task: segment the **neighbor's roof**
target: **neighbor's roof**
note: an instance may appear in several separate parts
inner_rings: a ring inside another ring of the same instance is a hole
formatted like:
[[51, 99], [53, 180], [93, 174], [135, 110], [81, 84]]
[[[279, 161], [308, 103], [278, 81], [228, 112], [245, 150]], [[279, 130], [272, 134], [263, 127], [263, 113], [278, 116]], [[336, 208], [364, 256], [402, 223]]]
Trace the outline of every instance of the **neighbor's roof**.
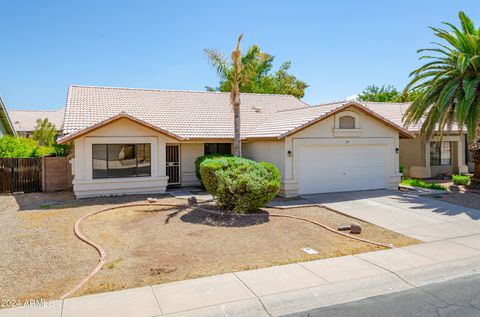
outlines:
[[9, 114], [12, 121], [16, 130], [24, 132], [34, 130], [38, 119], [43, 119], [48, 118], [49, 122], [53, 123], [58, 131], [62, 131], [63, 127], [64, 114], [65, 108], [61, 108], [56, 110], [9, 110]]
[[[403, 117], [408, 108], [411, 104], [410, 102], [402, 103], [371, 102], [364, 102], [358, 101], [362, 104], [371, 110], [379, 114], [389, 120], [400, 126], [404, 126]], [[423, 120], [419, 120], [421, 121], [416, 124], [411, 125], [407, 128], [411, 132], [416, 133], [420, 132]], [[452, 124], [450, 131], [458, 131], [460, 130], [457, 124]]]
[[2, 98], [0, 96], [0, 119], [7, 130], [10, 130], [10, 133], [15, 136], [16, 134], [16, 132], [8, 112], [7, 111], [3, 102]]
[[[229, 93], [123, 88], [80, 86], [70, 86], [68, 94], [64, 124], [64, 137], [58, 142], [66, 142], [79, 136], [90, 130], [124, 117], [134, 119], [138, 122], [182, 140], [195, 139], [233, 139], [233, 111], [231, 107]], [[375, 117], [400, 132], [402, 136], [412, 137], [407, 130], [358, 103], [352, 102], [342, 102], [311, 107], [293, 96], [265, 94], [252, 94], [242, 93], [241, 98], [241, 126], [242, 138], [282, 138], [348, 107], [353, 106]]]

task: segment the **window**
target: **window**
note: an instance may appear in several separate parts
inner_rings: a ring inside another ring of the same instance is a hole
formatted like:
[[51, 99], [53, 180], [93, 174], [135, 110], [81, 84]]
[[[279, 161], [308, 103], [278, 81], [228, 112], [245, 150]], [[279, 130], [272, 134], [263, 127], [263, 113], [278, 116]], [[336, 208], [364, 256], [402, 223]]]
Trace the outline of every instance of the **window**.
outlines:
[[447, 141], [445, 141], [440, 143], [438, 142], [430, 142], [430, 165], [433, 166], [447, 166], [452, 164], [451, 153], [451, 142]]
[[214, 153], [225, 154], [231, 154], [231, 143], [205, 143], [204, 146], [204, 153], [205, 155]]
[[110, 178], [151, 176], [151, 148], [150, 144], [93, 144], [92, 147], [93, 171], [93, 179]]
[[355, 129], [355, 119], [353, 116], [349, 116], [347, 115], [339, 118], [339, 129]]

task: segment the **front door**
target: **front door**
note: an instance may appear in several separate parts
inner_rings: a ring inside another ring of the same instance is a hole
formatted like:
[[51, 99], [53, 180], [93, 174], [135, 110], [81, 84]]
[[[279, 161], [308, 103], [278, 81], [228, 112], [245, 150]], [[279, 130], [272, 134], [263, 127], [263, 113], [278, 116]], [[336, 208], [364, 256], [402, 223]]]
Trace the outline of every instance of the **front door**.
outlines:
[[168, 185], [180, 185], [180, 164], [179, 149], [179, 145], [166, 145], [166, 175], [169, 177], [168, 181]]

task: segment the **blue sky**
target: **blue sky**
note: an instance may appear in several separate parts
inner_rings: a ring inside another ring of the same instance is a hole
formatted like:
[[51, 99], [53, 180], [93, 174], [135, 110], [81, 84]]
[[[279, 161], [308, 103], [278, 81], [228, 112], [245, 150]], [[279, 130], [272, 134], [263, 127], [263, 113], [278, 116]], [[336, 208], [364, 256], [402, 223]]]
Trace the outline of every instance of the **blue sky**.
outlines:
[[29, 109], [54, 109], [64, 105], [68, 86], [72, 84], [171, 89], [203, 90], [206, 85], [213, 86], [218, 82], [215, 72], [211, 69], [203, 52], [203, 48], [213, 48], [230, 53], [239, 34], [244, 33], [243, 49], [256, 43], [265, 51], [275, 56], [276, 67], [285, 60], [292, 60], [292, 73], [309, 84], [304, 101], [311, 104], [341, 99], [359, 92], [369, 84], [391, 84], [401, 88], [407, 83], [409, 72], [419, 65], [417, 49], [427, 46], [434, 38], [427, 26], [439, 26], [441, 21], [457, 22], [457, 11], [463, 10], [480, 25], [480, 2], [469, 0], [406, 0], [398, 1], [370, 0], [308, 1], [304, 0], [248, 1], [103, 1], [14, 1], [0, 0], [0, 93], [8, 108]]

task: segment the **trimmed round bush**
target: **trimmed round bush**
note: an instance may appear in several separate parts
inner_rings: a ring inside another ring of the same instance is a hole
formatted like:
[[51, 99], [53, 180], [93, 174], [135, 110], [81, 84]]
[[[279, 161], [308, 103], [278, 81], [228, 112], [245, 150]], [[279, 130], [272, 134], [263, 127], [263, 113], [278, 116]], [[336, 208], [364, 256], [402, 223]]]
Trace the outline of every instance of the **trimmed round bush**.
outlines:
[[262, 162], [258, 163], [252, 160], [238, 157], [206, 158], [200, 165], [200, 172], [205, 187], [209, 193], [213, 195], [221, 209], [228, 210], [240, 213], [248, 213], [255, 212], [274, 198], [280, 189], [280, 172], [273, 164], [266, 162]]
[[227, 154], [211, 153], [213, 154], [209, 154], [198, 157], [195, 162], [195, 168], [196, 176], [200, 183], [202, 187], [205, 187], [203, 183], [200, 171], [200, 166], [203, 161], [207, 159], [210, 159], [224, 157], [233, 157], [233, 155], [231, 154]]

